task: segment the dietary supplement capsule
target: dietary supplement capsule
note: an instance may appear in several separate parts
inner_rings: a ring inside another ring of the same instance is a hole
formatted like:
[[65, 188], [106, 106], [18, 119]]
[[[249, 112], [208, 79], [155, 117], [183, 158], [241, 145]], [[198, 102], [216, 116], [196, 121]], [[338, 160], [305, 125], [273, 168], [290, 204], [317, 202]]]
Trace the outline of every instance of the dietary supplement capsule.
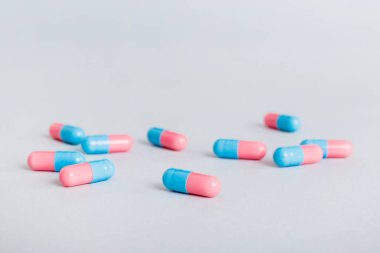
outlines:
[[267, 127], [280, 130], [283, 131], [290, 132], [294, 132], [298, 130], [300, 128], [301, 124], [300, 120], [297, 116], [282, 115], [275, 113], [267, 113], [265, 116], [264, 121]]
[[159, 128], [154, 127], [149, 130], [147, 136], [148, 139], [153, 145], [177, 151], [183, 150], [186, 147], [187, 143], [187, 139], [184, 135]]
[[114, 174], [115, 168], [112, 162], [106, 159], [102, 160], [94, 161], [68, 166], [63, 168], [60, 172], [59, 177], [60, 181], [63, 186], [68, 187], [76, 186], [86, 184], [95, 183], [107, 180], [111, 178]]
[[350, 156], [352, 153], [352, 143], [348, 141], [344, 140], [335, 140], [315, 139], [302, 140], [301, 145], [311, 144], [315, 144], [318, 145], [322, 148], [323, 152], [323, 158], [344, 158]]
[[218, 139], [214, 144], [213, 148], [215, 155], [221, 158], [240, 159], [259, 160], [263, 158], [266, 154], [266, 146], [264, 143], [253, 141], [244, 141], [229, 139]]
[[66, 166], [85, 162], [85, 158], [82, 153], [74, 151], [33, 151], [28, 157], [28, 164], [31, 169], [37, 171], [52, 171], [59, 172], [62, 168]]
[[127, 135], [96, 135], [92, 136], [87, 136], [82, 143], [82, 147], [84, 151], [88, 154], [102, 154], [120, 152], [128, 152], [131, 148], [133, 144], [133, 141], [131, 137]]
[[66, 143], [76, 145], [81, 143], [85, 137], [85, 132], [81, 128], [73, 126], [61, 124], [62, 123], [53, 123], [50, 127], [49, 132], [50, 130], [50, 135], [55, 139]]
[[274, 162], [280, 167], [284, 167], [297, 166], [307, 164], [317, 163], [321, 160], [323, 156], [323, 152], [321, 148], [317, 145], [310, 144], [312, 145], [303, 145], [299, 146], [283, 147], [276, 149], [273, 155]]
[[216, 177], [202, 174], [180, 169], [171, 168], [166, 170], [162, 178], [164, 186], [168, 189], [174, 191], [189, 194], [197, 195], [211, 198], [216, 196], [220, 192], [221, 184], [219, 180]]

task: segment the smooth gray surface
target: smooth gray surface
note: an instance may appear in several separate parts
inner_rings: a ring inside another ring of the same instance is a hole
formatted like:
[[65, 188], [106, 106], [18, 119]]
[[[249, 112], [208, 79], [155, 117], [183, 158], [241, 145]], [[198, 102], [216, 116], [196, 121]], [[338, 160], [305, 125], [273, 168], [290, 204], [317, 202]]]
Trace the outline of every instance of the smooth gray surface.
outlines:
[[[379, 150], [380, 106], [380, 71], [379, 1], [296, 1], [145, 1], [61, 1], [2, 1], [0, 7], [0, 134], [2, 142], [0, 158], [0, 253], [94, 252], [309, 252], [380, 252]], [[48, 126], [55, 121], [79, 125], [89, 134], [128, 133], [136, 139], [131, 153], [86, 157], [91, 160], [107, 157], [117, 165], [116, 175], [108, 182], [71, 188], [61, 187], [56, 173], [31, 172], [26, 165], [27, 154], [35, 150], [80, 150], [48, 138]], [[354, 155], [348, 159], [325, 160], [319, 164], [288, 169], [275, 168], [271, 156], [277, 146], [298, 144], [304, 138], [350, 139], [355, 145]], [[215, 175], [222, 181], [222, 192], [217, 198], [208, 199], [169, 192], [162, 187], [161, 176], [167, 167], [177, 167]], [[241, 161], [217, 159], [212, 155], [212, 143], [219, 137], [261, 140], [268, 145], [268, 153], [263, 161]], [[178, 153], [153, 147], [147, 143], [145, 134], [154, 125], [185, 133], [191, 142], [186, 150]], [[266, 129], [262, 123], [263, 115], [270, 110], [301, 116], [303, 129], [294, 135]]]

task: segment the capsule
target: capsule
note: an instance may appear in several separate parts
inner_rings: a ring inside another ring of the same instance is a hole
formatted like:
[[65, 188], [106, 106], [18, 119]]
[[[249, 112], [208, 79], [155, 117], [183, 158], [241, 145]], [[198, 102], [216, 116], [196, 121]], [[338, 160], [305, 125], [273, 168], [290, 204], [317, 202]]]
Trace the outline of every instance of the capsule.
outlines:
[[110, 160], [104, 159], [105, 160], [100, 160], [89, 162], [68, 166], [62, 169], [59, 175], [59, 179], [62, 185], [66, 187], [78, 186], [79, 185], [95, 183], [108, 180], [114, 175], [115, 169], [114, 165]]
[[50, 127], [49, 132], [50, 130], [50, 135], [55, 139], [69, 144], [76, 145], [81, 143], [85, 137], [85, 132], [81, 128], [74, 126], [66, 125], [59, 123], [53, 123]]
[[186, 146], [188, 141], [187, 142], [187, 137], [181, 134], [172, 132], [170, 131], [159, 128], [154, 127], [149, 130], [147, 136], [148, 140], [154, 145], [159, 147], [163, 147], [169, 149], [177, 151], [183, 150]]
[[266, 145], [260, 142], [252, 141], [244, 141], [229, 139], [219, 139], [214, 143], [213, 150], [215, 155], [221, 158], [239, 159], [258, 160], [262, 159], [266, 154]]
[[264, 121], [267, 127], [280, 130], [283, 131], [290, 132], [294, 132], [298, 130], [300, 128], [301, 124], [300, 120], [297, 116], [282, 115], [275, 113], [267, 113], [265, 116]]
[[310, 144], [314, 144], [318, 145], [322, 148], [323, 152], [323, 158], [345, 158], [351, 155], [352, 153], [352, 143], [348, 141], [344, 140], [335, 140], [315, 139], [302, 140], [301, 145]]
[[310, 144], [312, 145], [303, 145], [299, 146], [283, 147], [276, 149], [273, 155], [273, 159], [277, 166], [282, 167], [298, 166], [300, 165], [316, 163], [321, 160], [323, 156], [323, 152], [319, 145]]
[[93, 136], [87, 136], [82, 143], [82, 149], [88, 154], [101, 154], [121, 152], [128, 152], [131, 148], [133, 144], [133, 141], [131, 137], [127, 135], [95, 135]]
[[49, 171], [58, 172], [64, 167], [70, 165], [77, 164], [85, 162], [85, 158], [82, 153], [74, 151], [33, 151], [28, 157], [28, 164], [31, 169], [37, 171]]
[[220, 181], [216, 177], [202, 174], [180, 169], [171, 168], [166, 170], [162, 178], [164, 186], [168, 189], [174, 191], [189, 194], [212, 198], [219, 194], [221, 186]]

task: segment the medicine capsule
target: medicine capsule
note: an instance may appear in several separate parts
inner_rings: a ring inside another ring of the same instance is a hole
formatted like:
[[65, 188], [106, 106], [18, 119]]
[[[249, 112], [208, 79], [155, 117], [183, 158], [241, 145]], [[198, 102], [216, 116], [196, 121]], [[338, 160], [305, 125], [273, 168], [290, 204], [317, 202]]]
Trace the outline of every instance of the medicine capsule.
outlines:
[[344, 140], [334, 140], [314, 139], [313, 139], [302, 140], [301, 145], [310, 144], [314, 144], [318, 145], [322, 148], [323, 152], [323, 158], [344, 158], [350, 156], [352, 153], [352, 143], [348, 141]]
[[273, 155], [274, 162], [280, 167], [284, 167], [297, 166], [307, 164], [317, 163], [321, 160], [323, 156], [323, 152], [321, 148], [317, 145], [310, 144], [312, 145], [303, 145], [299, 146], [283, 147], [276, 149]]
[[240, 159], [259, 160], [263, 158], [266, 154], [266, 147], [264, 143], [253, 141], [243, 141], [228, 139], [219, 139], [214, 143], [213, 150], [215, 155], [221, 158]]
[[211, 198], [216, 196], [220, 192], [221, 184], [219, 180], [216, 177], [179, 169], [171, 168], [166, 170], [162, 178], [164, 186], [168, 189], [174, 191], [189, 194], [197, 195]]
[[50, 127], [49, 132], [50, 130], [50, 135], [55, 139], [66, 143], [76, 145], [81, 143], [85, 137], [85, 132], [81, 128], [73, 126], [61, 124], [62, 123], [53, 123]]
[[148, 132], [147, 137], [148, 139], [153, 145], [177, 151], [183, 150], [186, 147], [187, 143], [187, 139], [184, 135], [159, 128], [151, 128]]
[[60, 181], [63, 186], [68, 187], [76, 186], [86, 184], [95, 183], [107, 180], [111, 178], [114, 174], [115, 168], [112, 162], [106, 159], [100, 160], [89, 162], [68, 166], [64, 168], [60, 171], [59, 177]]
[[59, 172], [62, 168], [66, 166], [85, 162], [85, 158], [82, 153], [74, 151], [36, 151], [31, 153], [28, 157], [28, 164], [31, 169], [37, 171], [52, 171]]
[[274, 113], [269, 113], [265, 115], [264, 121], [267, 127], [280, 130], [283, 131], [290, 132], [294, 132], [298, 130], [300, 128], [301, 124], [300, 120], [297, 116], [282, 115]]
[[131, 137], [127, 135], [95, 135], [93, 136], [87, 136], [82, 143], [82, 149], [88, 154], [102, 154], [120, 152], [128, 152], [131, 148], [133, 144], [133, 141]]

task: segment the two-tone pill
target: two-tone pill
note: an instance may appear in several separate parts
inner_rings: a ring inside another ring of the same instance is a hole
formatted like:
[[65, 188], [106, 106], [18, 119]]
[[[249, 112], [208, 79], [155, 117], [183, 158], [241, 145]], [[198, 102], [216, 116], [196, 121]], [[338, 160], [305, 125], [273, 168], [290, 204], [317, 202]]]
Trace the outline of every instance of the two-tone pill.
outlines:
[[93, 161], [69, 166], [65, 167], [61, 170], [59, 175], [59, 179], [62, 185], [66, 187], [78, 186], [79, 185], [96, 183], [110, 179], [115, 173], [115, 169], [114, 165], [110, 160], [105, 159], [103, 160]]
[[32, 170], [39, 171], [50, 171], [59, 172], [63, 168], [70, 165], [77, 164], [85, 162], [85, 158], [82, 153], [74, 151], [33, 151], [28, 157], [27, 161], [28, 165]]
[[163, 147], [169, 149], [177, 151], [183, 150], [186, 146], [188, 141], [187, 142], [187, 137], [182, 134], [173, 132], [159, 128], [154, 127], [149, 130], [147, 136], [148, 140], [154, 145], [159, 147]]
[[57, 140], [70, 144], [76, 145], [81, 143], [85, 137], [85, 133], [84, 130], [79, 127], [67, 125], [59, 123], [54, 123], [50, 126], [49, 130], [51, 137]]
[[214, 143], [213, 150], [215, 155], [221, 158], [238, 159], [259, 160], [263, 158], [266, 154], [266, 145], [263, 143], [255, 141], [247, 141], [228, 139], [219, 139]]
[[121, 152], [128, 152], [132, 148], [133, 142], [132, 138], [128, 135], [95, 135], [93, 136], [88, 136], [83, 140], [82, 145], [82, 149], [88, 154], [101, 154]]
[[277, 166], [282, 167], [298, 166], [301, 165], [316, 163], [322, 160], [323, 152], [319, 145], [309, 144], [311, 145], [303, 145], [297, 146], [283, 147], [276, 149], [273, 155], [273, 159]]
[[301, 124], [299, 117], [287, 115], [283, 115], [276, 113], [267, 113], [264, 118], [264, 122], [266, 126], [270, 128], [288, 132], [293, 132], [297, 131], [300, 128]]
[[318, 145], [322, 148], [323, 152], [323, 158], [345, 158], [351, 155], [352, 153], [352, 144], [350, 141], [342, 140], [337, 140], [315, 139], [308, 139], [303, 141], [302, 140], [301, 145], [313, 144]]
[[170, 190], [182, 193], [195, 195], [212, 198], [219, 194], [221, 187], [221, 183], [216, 177], [208, 175], [202, 174], [180, 169], [170, 168], [164, 172], [162, 180], [165, 187]]

